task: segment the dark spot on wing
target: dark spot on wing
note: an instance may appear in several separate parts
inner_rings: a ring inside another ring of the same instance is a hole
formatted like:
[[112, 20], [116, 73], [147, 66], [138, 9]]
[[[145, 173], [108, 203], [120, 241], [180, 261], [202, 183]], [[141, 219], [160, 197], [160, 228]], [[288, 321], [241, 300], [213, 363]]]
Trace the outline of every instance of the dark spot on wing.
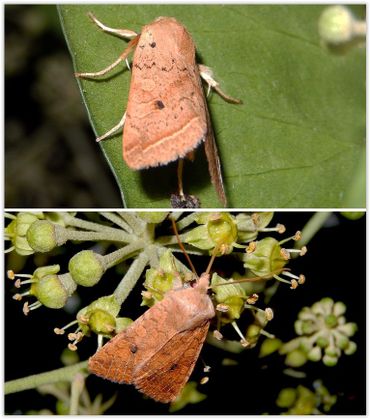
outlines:
[[156, 42], [153, 42], [149, 44], [151, 48], [155, 48], [156, 46]]
[[136, 345], [132, 344], [130, 347], [130, 350], [133, 354], [137, 352], [138, 348]]
[[156, 107], [161, 110], [165, 108], [165, 106], [162, 101], [158, 100], [155, 102]]

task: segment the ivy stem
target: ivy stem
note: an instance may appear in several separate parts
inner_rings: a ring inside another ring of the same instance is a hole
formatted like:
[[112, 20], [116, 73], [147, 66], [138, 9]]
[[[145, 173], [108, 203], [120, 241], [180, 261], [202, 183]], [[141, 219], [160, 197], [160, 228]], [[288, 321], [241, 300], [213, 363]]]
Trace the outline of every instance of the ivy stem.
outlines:
[[9, 394], [21, 391], [35, 388], [45, 384], [49, 384], [56, 383], [62, 381], [71, 381], [77, 372], [87, 368], [87, 361], [84, 361], [74, 365], [61, 368], [43, 373], [32, 375], [22, 378], [9, 381], [4, 384], [4, 395]]
[[126, 242], [130, 242], [137, 237], [133, 235], [128, 234], [121, 230], [116, 229], [112, 229], [104, 232], [104, 231], [95, 232], [87, 231], [80, 231], [65, 229], [65, 236], [64, 236], [67, 240], [88, 241], [107, 241]]
[[110, 221], [114, 223], [120, 227], [122, 229], [129, 233], [133, 233], [133, 231], [131, 227], [127, 224], [123, 218], [116, 214], [112, 212], [101, 212], [101, 215]]
[[78, 372], [73, 378], [71, 385], [70, 400], [70, 407], [69, 414], [72, 415], [78, 415], [79, 401], [82, 391], [83, 391], [85, 382], [84, 377], [82, 373]]
[[114, 295], [119, 305], [123, 305], [122, 304], [125, 300], [136, 284], [149, 260], [149, 256], [147, 255], [146, 251], [140, 252], [140, 254], [131, 265], [125, 275], [122, 279], [117, 287], [114, 292]]
[[104, 256], [104, 261], [106, 265], [106, 269], [108, 269], [114, 266], [133, 254], [134, 253], [139, 250], [144, 248], [144, 242], [140, 240], [130, 243], [130, 244]]
[[77, 227], [85, 230], [98, 231], [102, 232], [105, 231], [118, 232], [122, 230], [115, 228], [114, 228], [93, 222], [74, 217], [67, 213], [59, 213], [62, 217], [67, 225], [70, 226]]
[[140, 218], [134, 214], [131, 214], [127, 212], [122, 212], [118, 214], [122, 217], [122, 218], [138, 236], [144, 229], [145, 222]]
[[294, 244], [294, 248], [300, 248], [308, 243], [312, 238], [320, 229], [328, 218], [331, 216], [332, 212], [316, 212], [305, 225], [302, 231], [302, 238]]
[[199, 215], [196, 213], [192, 213], [182, 219], [176, 223], [178, 230], [180, 231], [182, 230], [191, 224], [195, 221], [195, 218]]

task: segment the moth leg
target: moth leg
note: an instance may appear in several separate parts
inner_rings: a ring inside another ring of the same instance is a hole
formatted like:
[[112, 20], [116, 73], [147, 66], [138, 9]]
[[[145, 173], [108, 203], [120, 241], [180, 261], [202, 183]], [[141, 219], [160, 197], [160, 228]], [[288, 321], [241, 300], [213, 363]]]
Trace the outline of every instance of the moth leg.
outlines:
[[234, 98], [230, 96], [225, 93], [220, 89], [219, 84], [213, 77], [213, 73], [211, 68], [201, 64], [197, 65], [199, 66], [200, 75], [205, 81], [208, 85], [208, 88], [207, 97], [209, 93], [211, 88], [212, 88], [227, 102], [237, 104], [241, 104], [242, 102], [241, 100]]
[[105, 75], [106, 74], [113, 69], [123, 61], [125, 61], [128, 55], [138, 42], [140, 36], [136, 36], [135, 38], [130, 41], [127, 47], [119, 57], [111, 64], [107, 67], [102, 70], [97, 72], [93, 72], [89, 73], [90, 72], [82, 73], [75, 73], [76, 78], [77, 77], [84, 78], [93, 78]]
[[183, 190], [183, 171], [184, 159], [180, 158], [178, 162], [177, 174], [178, 180], [178, 192], [181, 200], [185, 200], [185, 196]]
[[126, 112], [125, 112], [122, 118], [117, 125], [101, 136], [97, 138], [96, 137], [96, 142], [98, 142], [107, 138], [119, 131], [123, 128], [125, 122], [126, 116]]
[[113, 34], [123, 38], [127, 38], [130, 39], [135, 38], [138, 34], [135, 32], [130, 30], [124, 29], [119, 29], [111, 28], [105, 25], [97, 19], [93, 13], [89, 12], [88, 17], [101, 29], [105, 32]]

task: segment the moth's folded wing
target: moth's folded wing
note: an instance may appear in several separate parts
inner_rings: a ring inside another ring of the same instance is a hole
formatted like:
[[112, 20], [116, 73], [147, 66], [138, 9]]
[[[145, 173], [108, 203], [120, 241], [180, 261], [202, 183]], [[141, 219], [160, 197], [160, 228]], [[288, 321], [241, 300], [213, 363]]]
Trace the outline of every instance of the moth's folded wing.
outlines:
[[179, 309], [179, 301], [181, 301], [182, 292], [178, 291], [176, 299], [166, 297], [148, 310], [126, 329], [118, 334], [107, 343], [93, 356], [89, 360], [89, 370], [93, 373], [101, 377], [115, 382], [131, 384], [136, 370], [141, 370], [141, 366], [170, 339], [180, 330], [184, 327], [184, 323], [187, 319], [180, 315], [174, 318], [174, 313], [178, 313], [181, 307]]
[[[203, 97], [203, 92], [198, 71], [195, 65], [190, 65], [179, 58], [176, 65], [172, 65], [168, 71], [162, 71], [160, 66], [143, 67], [139, 71], [134, 61], [130, 90], [123, 136], [123, 157], [129, 167], [133, 169], [140, 169], [167, 164], [178, 159], [183, 158], [203, 141], [207, 132], [206, 104]], [[162, 60], [171, 62], [171, 53], [167, 53], [162, 55]], [[153, 84], [153, 88], [148, 88], [147, 83]], [[139, 61], [145, 58], [134, 58]]]
[[221, 165], [218, 150], [213, 131], [209, 114], [207, 109], [208, 130], [207, 135], [205, 141], [205, 151], [208, 163], [209, 171], [211, 179], [220, 200], [225, 208], [227, 205], [227, 200], [224, 188], [223, 180], [222, 176]]
[[128, 340], [125, 333], [120, 333], [105, 345], [89, 359], [88, 367], [91, 372], [103, 378], [110, 380], [114, 382], [132, 384], [133, 371], [136, 361], [136, 346], [132, 341]]
[[145, 363], [141, 366], [140, 371], [134, 374], [133, 383], [137, 389], [155, 400], [165, 403], [175, 400], [187, 382], [197, 360], [204, 341], [209, 328], [209, 321], [205, 321], [203, 324], [193, 329], [180, 332], [176, 334], [157, 352]]

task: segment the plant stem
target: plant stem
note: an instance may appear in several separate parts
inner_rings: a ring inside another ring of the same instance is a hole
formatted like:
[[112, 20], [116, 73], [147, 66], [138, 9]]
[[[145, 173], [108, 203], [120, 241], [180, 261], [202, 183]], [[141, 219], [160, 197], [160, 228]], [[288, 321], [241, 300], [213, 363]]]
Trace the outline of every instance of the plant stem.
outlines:
[[137, 251], [143, 249], [145, 245], [144, 241], [138, 240], [130, 244], [115, 251], [104, 256], [105, 261], [107, 269], [112, 267], [116, 265], [130, 256]]
[[76, 217], [74, 217], [67, 213], [60, 213], [62, 216], [67, 225], [70, 226], [77, 227], [86, 230], [97, 231], [101, 231], [101, 232], [109, 230], [110, 231], [121, 231], [118, 229], [114, 228], [93, 222], [80, 219]]
[[97, 241], [101, 240], [104, 241], [129, 242], [133, 241], [136, 237], [132, 235], [127, 234], [122, 230], [115, 229], [111, 229], [111, 231], [105, 231], [107, 232], [102, 231], [96, 232], [84, 231], [80, 231], [65, 229], [65, 235], [68, 240], [87, 241]]
[[80, 412], [78, 412], [79, 404], [79, 400], [82, 392], [84, 388], [84, 376], [79, 371], [74, 377], [72, 381], [71, 387], [70, 406], [69, 414], [72, 415], [76, 415]]
[[114, 292], [114, 295], [119, 305], [123, 305], [122, 304], [125, 300], [136, 284], [149, 260], [148, 254], [144, 251], [134, 260], [127, 272], [117, 287]]
[[9, 394], [25, 390], [32, 389], [42, 385], [47, 384], [55, 383], [61, 381], [71, 381], [77, 372], [87, 368], [87, 361], [84, 361], [77, 364], [70, 366], [50, 371], [43, 373], [32, 375], [22, 378], [6, 382], [4, 385], [4, 395]]
[[310, 219], [306, 224], [302, 231], [302, 239], [296, 242], [294, 248], [300, 248], [308, 243], [312, 238], [319, 230], [332, 213], [330, 212], [316, 212]]
[[144, 228], [145, 224], [145, 222], [141, 219], [134, 213], [131, 214], [127, 212], [121, 212], [123, 213], [119, 213], [119, 214], [122, 218], [132, 229], [135, 233], [136, 235], [140, 235], [142, 232]]
[[125, 222], [123, 218], [116, 214], [111, 212], [101, 212], [101, 215], [117, 225], [122, 229], [129, 233], [133, 233], [133, 231], [131, 227]]

